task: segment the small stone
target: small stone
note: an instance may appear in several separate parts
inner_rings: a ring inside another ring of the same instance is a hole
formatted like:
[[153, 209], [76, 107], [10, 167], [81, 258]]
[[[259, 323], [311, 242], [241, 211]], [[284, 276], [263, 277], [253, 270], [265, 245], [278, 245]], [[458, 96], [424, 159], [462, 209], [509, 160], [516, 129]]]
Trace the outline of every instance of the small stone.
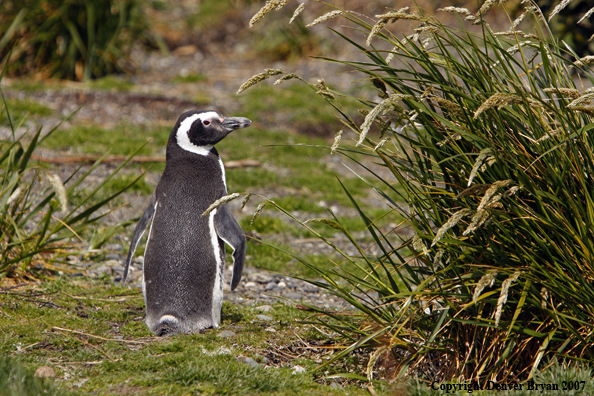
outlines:
[[144, 264], [144, 258], [143, 256], [139, 256], [135, 258], [134, 257], [133, 261], [140, 264]]
[[104, 246], [104, 250], [113, 251], [123, 251], [123, 249], [122, 245], [115, 243], [111, 244], [108, 244]]
[[285, 282], [283, 281], [279, 282], [276, 286], [280, 289], [288, 287], [287, 286]]
[[303, 367], [299, 365], [292, 366], [293, 374], [301, 374], [306, 372], [306, 369]]
[[277, 284], [273, 282], [269, 282], [265, 287], [264, 290], [267, 291], [271, 290], [277, 286]]
[[273, 327], [271, 327], [265, 328], [265, 331], [270, 332], [276, 332], [276, 329], [272, 328]]
[[268, 283], [273, 281], [273, 277], [270, 275], [266, 273], [260, 272], [256, 272], [254, 273], [248, 275], [248, 280], [260, 283]]
[[224, 338], [229, 338], [237, 336], [235, 335], [237, 334], [232, 331], [228, 330], [224, 330], [217, 334], [217, 337]]
[[186, 56], [193, 55], [198, 52], [198, 50], [197, 46], [196, 46], [192, 44], [184, 46], [178, 47], [173, 51], [173, 55], [176, 56]]
[[244, 357], [246, 358], [242, 358], [244, 359], [242, 360], [250, 366], [255, 368], [261, 366], [253, 359], [248, 357]]
[[300, 300], [302, 299], [302, 295], [300, 293], [294, 292], [290, 292], [285, 294], [285, 297], [292, 300]]
[[54, 369], [48, 366], [41, 366], [35, 371], [34, 375], [35, 377], [44, 378], [55, 378], [56, 376]]
[[245, 289], [246, 288], [254, 288], [256, 287], [256, 283], [251, 281], [244, 284]]
[[270, 312], [274, 310], [274, 309], [272, 306], [268, 305], [263, 305], [261, 306], [255, 307], [251, 310], [257, 310], [263, 312]]
[[116, 253], [109, 253], [105, 255], [105, 259], [108, 260], [118, 260], [120, 259], [120, 255]]
[[259, 314], [261, 315], [256, 315], [256, 317], [258, 320], [267, 321], [272, 321], [273, 319], [272, 317], [265, 315]]
[[111, 267], [107, 265], [102, 265], [100, 266], [94, 270], [99, 276], [102, 276], [104, 274], [111, 274]]

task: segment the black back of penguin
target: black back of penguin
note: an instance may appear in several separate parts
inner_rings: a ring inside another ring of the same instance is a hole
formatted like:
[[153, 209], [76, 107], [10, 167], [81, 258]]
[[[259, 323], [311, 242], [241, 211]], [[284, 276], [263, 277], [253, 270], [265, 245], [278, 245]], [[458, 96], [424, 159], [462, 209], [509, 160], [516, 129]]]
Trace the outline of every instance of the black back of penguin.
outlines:
[[217, 112], [194, 112], [183, 113], [173, 129], [168, 142], [166, 167], [153, 198], [134, 233], [124, 276], [143, 229], [152, 221], [145, 251], [143, 289], [147, 311], [146, 323], [153, 332], [159, 335], [183, 332], [196, 332], [209, 327], [219, 327], [223, 292], [224, 242], [228, 243], [234, 250], [234, 269], [232, 290], [239, 281], [245, 258], [245, 236], [225, 204], [204, 217], [200, 216], [212, 203], [227, 193], [224, 168], [217, 151], [213, 146], [235, 129], [251, 125], [250, 121], [244, 118], [225, 118]]

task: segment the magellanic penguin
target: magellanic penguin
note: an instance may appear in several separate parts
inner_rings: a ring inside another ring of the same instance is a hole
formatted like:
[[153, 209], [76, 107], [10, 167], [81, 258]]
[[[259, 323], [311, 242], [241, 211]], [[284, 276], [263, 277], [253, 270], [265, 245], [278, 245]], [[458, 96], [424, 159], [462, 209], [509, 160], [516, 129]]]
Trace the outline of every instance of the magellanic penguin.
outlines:
[[224, 117], [216, 111], [189, 111], [180, 116], [169, 137], [166, 154], [166, 167], [148, 207], [142, 216], [134, 231], [126, 262], [123, 279], [125, 284], [130, 263], [140, 239], [150, 222], [144, 258], [143, 291], [146, 308], [146, 323], [151, 331], [160, 336], [181, 333], [199, 332], [204, 329], [219, 326], [223, 299], [223, 281], [225, 242], [233, 249], [233, 271], [231, 290], [235, 289], [241, 278], [245, 259], [246, 243], [245, 235], [225, 203], [204, 217], [200, 216], [213, 202], [227, 194], [224, 164], [214, 146], [234, 130], [252, 125], [250, 119], [239, 117]]

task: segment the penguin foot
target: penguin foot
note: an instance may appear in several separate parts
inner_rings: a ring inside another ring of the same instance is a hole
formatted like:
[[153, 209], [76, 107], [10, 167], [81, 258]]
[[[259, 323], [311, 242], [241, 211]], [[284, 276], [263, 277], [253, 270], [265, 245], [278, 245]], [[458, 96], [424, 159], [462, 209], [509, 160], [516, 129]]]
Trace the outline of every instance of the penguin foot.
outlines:
[[178, 320], [175, 316], [169, 315], [162, 315], [161, 319], [157, 325], [152, 330], [158, 337], [167, 336], [179, 333], [180, 331], [178, 324]]
[[157, 327], [154, 332], [156, 335], [160, 337], [167, 336], [175, 334], [179, 332], [176, 325], [170, 323], [164, 322], [165, 323], [160, 323]]

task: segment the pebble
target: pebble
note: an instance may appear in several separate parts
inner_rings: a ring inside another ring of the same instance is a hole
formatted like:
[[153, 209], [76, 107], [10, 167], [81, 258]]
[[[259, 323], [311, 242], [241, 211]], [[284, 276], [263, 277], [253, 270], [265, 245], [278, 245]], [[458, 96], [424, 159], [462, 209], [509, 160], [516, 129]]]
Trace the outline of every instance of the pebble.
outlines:
[[117, 243], [112, 243], [110, 244], [106, 244], [103, 248], [104, 250], [111, 251], [123, 251], [123, 246]]
[[116, 253], [109, 253], [105, 255], [105, 259], [108, 260], [118, 260], [120, 259], [120, 255]]
[[287, 286], [287, 285], [284, 281], [280, 281], [282, 282], [279, 282], [276, 286], [280, 289], [286, 288]]
[[302, 298], [302, 294], [300, 293], [294, 292], [290, 292], [285, 294], [285, 297], [292, 300], [301, 300]]
[[269, 328], [265, 328], [264, 330], [270, 332], [276, 332], [276, 329], [275, 329], [271, 327], [267, 327]]
[[272, 317], [265, 315], [259, 314], [261, 315], [256, 315], [256, 319], [263, 321], [272, 321], [273, 319]]
[[217, 337], [224, 338], [229, 338], [237, 336], [235, 335], [237, 334], [232, 331], [228, 330], [224, 330], [217, 334]]
[[54, 369], [48, 366], [41, 366], [35, 371], [34, 375], [35, 377], [44, 378], [55, 378], [56, 374]]
[[255, 282], [253, 282], [249, 281], [251, 282], [246, 282], [244, 285], [245, 288], [255, 288], [257, 286]]
[[274, 289], [276, 287], [276, 283], [272, 282], [270, 282], [265, 286], [264, 290], [267, 291]]
[[270, 312], [274, 310], [274, 309], [272, 306], [268, 305], [264, 305], [260, 306], [252, 308], [253, 311], [257, 311], [256, 310], [263, 312]]
[[249, 357], [244, 357], [242, 360], [250, 366], [255, 368], [260, 366], [255, 360]]

